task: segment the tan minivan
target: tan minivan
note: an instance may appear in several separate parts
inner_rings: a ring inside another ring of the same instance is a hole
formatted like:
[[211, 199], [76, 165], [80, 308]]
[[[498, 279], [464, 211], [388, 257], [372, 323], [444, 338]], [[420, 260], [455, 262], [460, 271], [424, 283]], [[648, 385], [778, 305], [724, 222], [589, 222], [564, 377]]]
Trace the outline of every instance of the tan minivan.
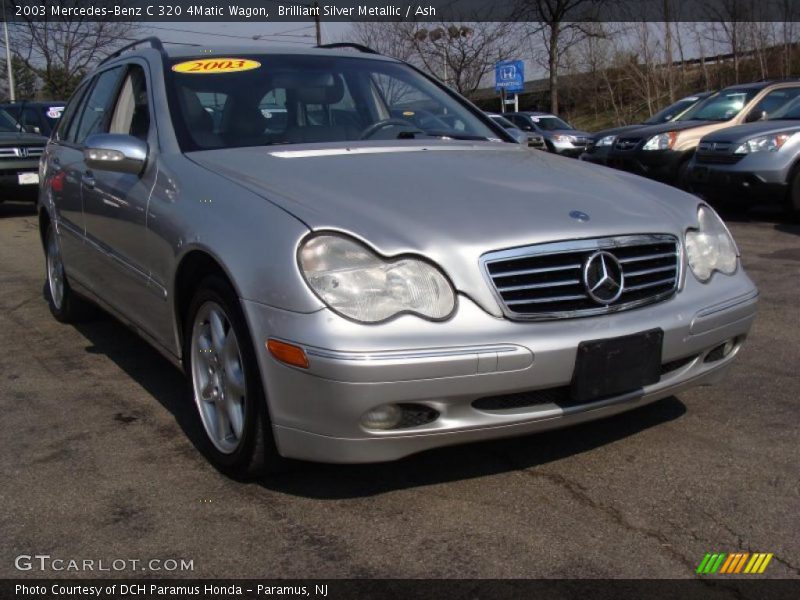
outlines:
[[668, 183], [686, 187], [688, 183], [688, 166], [701, 138], [720, 129], [764, 119], [800, 94], [800, 81], [765, 81], [728, 87], [714, 94], [688, 111], [675, 121], [626, 131], [615, 140], [608, 159], [609, 166], [632, 172]]

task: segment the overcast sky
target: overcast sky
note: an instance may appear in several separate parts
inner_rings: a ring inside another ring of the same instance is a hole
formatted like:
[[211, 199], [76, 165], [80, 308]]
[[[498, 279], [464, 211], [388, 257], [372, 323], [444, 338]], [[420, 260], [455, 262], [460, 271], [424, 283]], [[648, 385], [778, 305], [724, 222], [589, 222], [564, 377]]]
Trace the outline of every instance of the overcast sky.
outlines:
[[[257, 45], [266, 42], [283, 44], [289, 47], [315, 44], [315, 32], [313, 20], [298, 22], [264, 23], [218, 22], [174, 22], [142, 23], [142, 33], [156, 35], [164, 41], [198, 43], [206, 43], [214, 45]], [[329, 43], [341, 40], [351, 26], [348, 22], [322, 22], [322, 43]]]

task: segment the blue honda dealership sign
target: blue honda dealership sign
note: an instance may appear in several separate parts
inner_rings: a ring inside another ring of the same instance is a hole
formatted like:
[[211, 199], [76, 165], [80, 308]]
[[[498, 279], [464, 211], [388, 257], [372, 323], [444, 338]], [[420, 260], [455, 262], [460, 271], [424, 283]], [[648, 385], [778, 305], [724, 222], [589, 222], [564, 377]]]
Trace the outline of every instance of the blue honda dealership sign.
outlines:
[[496, 63], [495, 68], [495, 87], [496, 91], [500, 91], [504, 88], [508, 92], [516, 93], [524, 91], [524, 62], [520, 60], [510, 60]]

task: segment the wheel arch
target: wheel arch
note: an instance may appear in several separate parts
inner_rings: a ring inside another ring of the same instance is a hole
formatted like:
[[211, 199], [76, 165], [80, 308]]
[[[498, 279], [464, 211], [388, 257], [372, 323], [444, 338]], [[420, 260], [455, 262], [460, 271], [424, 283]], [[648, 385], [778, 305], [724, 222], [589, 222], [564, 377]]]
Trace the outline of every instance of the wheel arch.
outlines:
[[220, 260], [206, 248], [192, 248], [182, 256], [176, 269], [173, 284], [173, 304], [172, 309], [174, 314], [177, 346], [182, 354], [184, 338], [184, 328], [186, 315], [193, 296], [202, 280], [210, 275], [217, 275], [224, 279], [235, 292], [237, 297], [241, 298], [241, 294], [233, 278]]

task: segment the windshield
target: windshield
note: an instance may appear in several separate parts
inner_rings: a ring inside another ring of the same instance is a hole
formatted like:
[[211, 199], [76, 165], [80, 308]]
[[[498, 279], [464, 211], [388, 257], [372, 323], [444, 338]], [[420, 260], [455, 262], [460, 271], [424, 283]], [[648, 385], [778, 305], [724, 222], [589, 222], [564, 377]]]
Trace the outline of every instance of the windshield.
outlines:
[[659, 124], [668, 122], [676, 118], [699, 101], [699, 97], [691, 96], [680, 100], [656, 113], [644, 122], [644, 124], [651, 125]]
[[489, 117], [498, 124], [505, 129], [517, 129], [519, 128], [504, 117], [500, 115], [492, 115]]
[[770, 116], [768, 120], [796, 120], [800, 119], [800, 97], [794, 101], [790, 102]]
[[174, 59], [168, 77], [170, 112], [183, 151], [249, 146], [442, 137], [474, 140], [497, 139], [497, 133], [467, 106], [451, 96], [443, 89], [406, 65], [389, 61], [349, 57], [294, 55], [238, 55], [231, 58]]
[[7, 133], [18, 133], [21, 129], [17, 121], [4, 109], [0, 109], [0, 132]]
[[564, 129], [569, 130], [573, 129], [570, 125], [558, 117], [552, 116], [531, 116], [531, 119], [536, 126], [545, 131], [561, 130]]
[[678, 118], [677, 121], [695, 120], [726, 121], [736, 117], [746, 104], [758, 94], [761, 88], [739, 88], [737, 89], [718, 92], [697, 105]]

